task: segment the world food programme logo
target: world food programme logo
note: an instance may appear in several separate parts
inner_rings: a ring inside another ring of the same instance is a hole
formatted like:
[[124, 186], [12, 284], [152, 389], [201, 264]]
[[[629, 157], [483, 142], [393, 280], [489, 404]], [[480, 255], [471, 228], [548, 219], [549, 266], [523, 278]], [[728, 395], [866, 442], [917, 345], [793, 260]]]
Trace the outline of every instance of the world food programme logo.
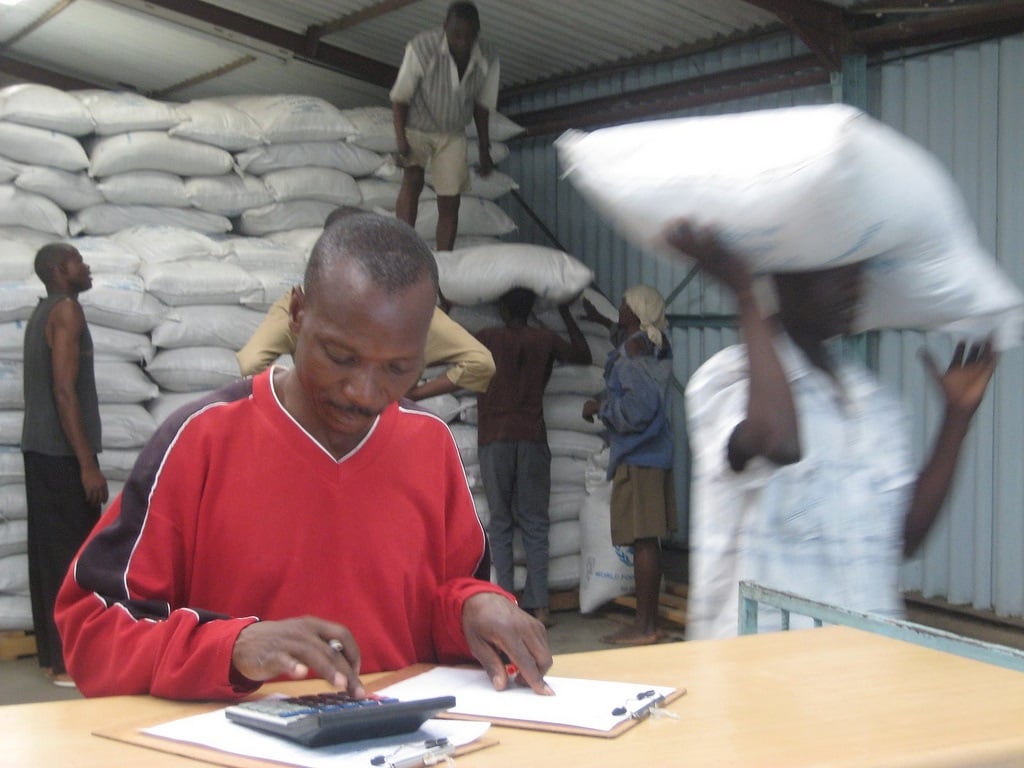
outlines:
[[634, 546], [613, 546], [614, 551], [616, 556], [619, 561], [630, 568], [633, 568], [634, 558]]

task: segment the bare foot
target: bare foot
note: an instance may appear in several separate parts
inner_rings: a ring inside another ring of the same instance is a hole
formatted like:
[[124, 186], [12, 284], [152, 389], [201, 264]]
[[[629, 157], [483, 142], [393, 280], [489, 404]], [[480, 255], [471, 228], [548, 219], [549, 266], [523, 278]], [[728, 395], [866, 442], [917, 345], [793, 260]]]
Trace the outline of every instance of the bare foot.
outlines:
[[635, 646], [640, 645], [657, 644], [664, 636], [661, 631], [656, 630], [652, 633], [641, 632], [633, 627], [628, 627], [601, 638], [602, 642], [610, 644]]

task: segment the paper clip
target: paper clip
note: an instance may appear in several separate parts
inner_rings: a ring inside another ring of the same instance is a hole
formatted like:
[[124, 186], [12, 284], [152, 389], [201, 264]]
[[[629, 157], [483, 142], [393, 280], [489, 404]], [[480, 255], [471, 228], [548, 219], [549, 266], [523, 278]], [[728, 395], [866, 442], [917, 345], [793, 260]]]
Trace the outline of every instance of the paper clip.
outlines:
[[423, 750], [404, 757], [395, 757], [398, 753], [407, 749], [414, 749], [412, 745], [405, 747], [400, 747], [389, 756], [378, 755], [370, 760], [371, 766], [382, 766], [386, 768], [417, 768], [433, 766], [443, 763], [454, 767], [454, 760], [450, 757], [455, 751], [456, 747], [446, 738], [442, 738], [424, 741]]

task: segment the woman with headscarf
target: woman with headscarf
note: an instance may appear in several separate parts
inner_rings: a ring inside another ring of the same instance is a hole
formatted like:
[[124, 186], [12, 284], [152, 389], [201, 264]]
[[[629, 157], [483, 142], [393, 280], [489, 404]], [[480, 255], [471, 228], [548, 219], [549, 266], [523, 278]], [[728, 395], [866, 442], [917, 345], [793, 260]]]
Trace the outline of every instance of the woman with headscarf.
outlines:
[[[617, 546], [633, 546], [637, 605], [634, 623], [602, 639], [610, 643], [629, 645], [655, 644], [661, 637], [657, 621], [661, 576], [661, 539], [676, 529], [676, 512], [672, 474], [673, 440], [667, 413], [667, 396], [672, 373], [671, 347], [664, 332], [667, 328], [664, 298], [653, 288], [642, 284], [626, 290], [620, 307], [617, 326], [612, 330], [615, 347], [608, 355], [604, 375], [607, 390], [601, 399], [589, 400], [583, 406], [583, 417], [591, 422], [596, 415], [607, 426], [610, 449], [607, 477], [613, 481], [610, 510], [612, 543]], [[611, 326], [611, 321], [601, 316], [590, 302], [584, 301], [585, 318]]]

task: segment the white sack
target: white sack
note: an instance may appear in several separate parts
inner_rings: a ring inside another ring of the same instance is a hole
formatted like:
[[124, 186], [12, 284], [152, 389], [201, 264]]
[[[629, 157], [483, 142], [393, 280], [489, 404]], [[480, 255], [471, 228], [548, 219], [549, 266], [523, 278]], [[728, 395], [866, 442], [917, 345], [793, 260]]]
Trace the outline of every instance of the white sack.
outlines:
[[94, 356], [97, 361], [123, 361], [137, 363], [146, 363], [151, 359], [155, 351], [149, 336], [143, 333], [136, 333], [93, 323], [89, 327], [94, 346]]
[[[517, 229], [515, 222], [493, 201], [467, 195], [463, 195], [460, 201], [458, 225], [458, 231], [465, 236], [498, 236], [510, 233]], [[436, 206], [425, 206], [419, 209], [415, 229], [424, 238], [433, 238], [436, 232], [438, 215]]]
[[226, 97], [217, 100], [240, 109], [252, 117], [260, 127], [263, 139], [267, 144], [315, 141], [334, 141], [343, 139], [354, 131], [352, 123], [335, 107], [324, 99], [314, 96], [294, 94]]
[[106, 202], [116, 205], [140, 205], [187, 208], [191, 205], [186, 190], [184, 180], [176, 174], [163, 171], [141, 171], [130, 171], [109, 175], [96, 183], [96, 187]]
[[[567, 520], [550, 524], [548, 533], [549, 553], [549, 560], [554, 558], [572, 554], [579, 554], [581, 550], [581, 528], [579, 520]], [[526, 564], [525, 549], [521, 539], [521, 529], [517, 526], [513, 533], [513, 562], [520, 565]]]
[[0, 631], [31, 631], [33, 627], [31, 604], [31, 599], [29, 595], [0, 594]]
[[179, 123], [168, 131], [169, 135], [209, 144], [231, 151], [245, 150], [261, 144], [263, 140], [262, 132], [258, 123], [247, 113], [228, 104], [213, 100], [193, 100], [178, 107], [177, 111], [181, 118]]
[[580, 512], [586, 493], [585, 488], [574, 488], [552, 489], [549, 499], [549, 518], [552, 523], [567, 520], [579, 520]]
[[24, 385], [24, 371], [22, 362], [13, 360], [0, 360], [0, 408], [18, 410], [24, 407], [23, 389]]
[[566, 457], [576, 459], [587, 459], [593, 454], [600, 452], [605, 446], [604, 440], [600, 436], [575, 430], [555, 429], [549, 428], [547, 434], [548, 445], [552, 456]]
[[173, 392], [163, 391], [157, 397], [147, 403], [146, 407], [158, 426], [179, 408], [202, 398], [214, 390], [205, 391]]
[[416, 403], [419, 407], [432, 413], [446, 422], [451, 422], [457, 419], [461, 410], [461, 406], [457, 398], [448, 393], [447, 393], [423, 399]]
[[1004, 347], [1020, 342], [1024, 298], [981, 247], [960, 192], [945, 167], [924, 148], [853, 107], [835, 104], [706, 117], [652, 121], [604, 129], [587, 134], [567, 132], [556, 143], [562, 167], [587, 200], [634, 242], [661, 253], [673, 254], [659, 239], [668, 221], [685, 216], [699, 225], [712, 225], [759, 272], [811, 270], [868, 260], [865, 298], [856, 323], [858, 330], [886, 327], [936, 329], [976, 336], [996, 333], [997, 346]]
[[147, 291], [170, 306], [209, 304], [236, 304], [262, 294], [262, 286], [254, 277], [237, 265], [218, 261], [190, 260], [144, 264], [138, 269]]
[[581, 394], [593, 396], [601, 393], [605, 387], [602, 365], [605, 359], [595, 357], [593, 365], [578, 365], [566, 364], [554, 366], [551, 376], [545, 389], [546, 394]]
[[73, 136], [80, 136], [93, 132], [95, 125], [89, 110], [75, 97], [59, 89], [45, 85], [30, 83], [21, 83], [0, 89], [0, 120], [4, 120]]
[[260, 270], [252, 270], [248, 273], [260, 284], [260, 290], [243, 299], [242, 303], [245, 307], [262, 315], [283, 295], [287, 293], [295, 286], [303, 284], [304, 270], [286, 271], [279, 269], [262, 269]]
[[28, 565], [28, 558], [27, 553], [22, 553], [0, 557], [0, 593], [25, 595], [29, 594]]
[[151, 99], [133, 92], [116, 92], [99, 89], [84, 89], [68, 93], [80, 100], [89, 112], [95, 125], [95, 134], [108, 135], [134, 131], [162, 130], [170, 128], [179, 121], [176, 105]]
[[20, 447], [14, 446], [0, 446], [0, 485], [11, 484], [24, 484], [24, 465], [23, 456]]
[[478, 450], [478, 432], [476, 426], [459, 423], [455, 423], [450, 425], [450, 430], [454, 438], [459, 451], [463, 465], [479, 463]]
[[95, 361], [94, 369], [98, 399], [101, 404], [126, 404], [143, 403], [157, 396], [159, 389], [137, 364], [121, 361]]
[[122, 482], [128, 480], [130, 474], [138, 457], [139, 449], [133, 448], [126, 449], [106, 449], [98, 457], [100, 468], [108, 481], [108, 485], [113, 482]]
[[233, 156], [227, 151], [211, 145], [171, 136], [161, 131], [138, 131], [98, 138], [92, 145], [89, 156], [89, 174], [94, 177], [103, 177], [118, 173], [140, 170], [152, 170], [169, 172], [184, 176], [218, 175], [231, 171], [233, 166]]
[[161, 389], [177, 392], [198, 392], [212, 390], [241, 378], [236, 357], [233, 350], [221, 347], [189, 347], [158, 351], [154, 358], [146, 368], [147, 373], [158, 383]]
[[543, 400], [544, 419], [549, 429], [556, 429], [576, 431], [592, 434], [600, 434], [605, 428], [597, 417], [591, 423], [582, 418], [582, 406], [590, 397], [585, 395], [571, 394], [545, 394]]
[[259, 236], [268, 235], [275, 232], [305, 228], [322, 228], [328, 216], [337, 208], [334, 204], [307, 200], [272, 203], [273, 204], [244, 211], [239, 218], [236, 231], [243, 235]]
[[47, 197], [20, 189], [12, 185], [4, 184], [0, 186], [0, 226], [22, 226], [43, 232], [52, 233], [64, 238], [68, 232], [68, 219], [66, 214], [57, 204]]
[[102, 436], [103, 448], [141, 448], [155, 431], [157, 425], [153, 417], [143, 405], [122, 403], [124, 404], [101, 404], [99, 408], [102, 427]]
[[176, 307], [173, 316], [165, 319], [152, 330], [151, 337], [153, 345], [162, 348], [175, 348], [197, 346], [220, 346], [235, 350], [242, 348], [264, 319], [264, 314], [239, 305], [189, 305]]
[[144, 283], [139, 275], [113, 275], [101, 274], [93, 276], [93, 285], [90, 290], [81, 294], [79, 299], [88, 322], [137, 333], [148, 333], [170, 312], [168, 306], [145, 291]]
[[27, 164], [49, 166], [69, 171], [79, 171], [89, 168], [89, 158], [79, 141], [72, 137], [64, 134], [10, 122], [0, 121], [0, 154], [7, 158]]
[[[548, 584], [549, 590], [560, 591], [569, 590], [578, 586], [580, 581], [581, 555], [575, 553], [549, 559], [548, 568]], [[514, 589], [519, 592], [525, 588], [526, 574], [526, 566], [514, 566]]]
[[294, 200], [315, 200], [336, 205], [359, 205], [362, 199], [360, 188], [353, 177], [344, 171], [314, 166], [306, 166], [268, 172], [262, 178], [273, 199], [279, 202]]
[[591, 459], [587, 472], [586, 487], [587, 493], [580, 512], [581, 549], [580, 612], [585, 614], [595, 611], [614, 598], [635, 593], [635, 578], [633, 564], [633, 548], [629, 546], [615, 546], [611, 544], [610, 513], [611, 481], [604, 479], [609, 452], [605, 451]]
[[220, 176], [193, 177], [187, 180], [184, 185], [186, 197], [192, 205], [201, 210], [226, 216], [234, 217], [251, 208], [258, 208], [272, 203], [274, 199], [272, 194], [260, 178], [251, 176], [242, 177], [229, 174]]
[[46, 166], [26, 166], [18, 175], [14, 182], [15, 186], [24, 191], [42, 195], [50, 200], [65, 211], [73, 211], [104, 202], [103, 196], [98, 190], [94, 181], [85, 172], [72, 172]]
[[170, 226], [137, 226], [122, 230], [113, 235], [111, 239], [128, 250], [136, 254], [142, 263], [151, 263], [197, 259], [203, 260], [220, 258], [224, 252], [221, 244], [206, 234], [186, 228]]
[[12, 484], [0, 485], [0, 518], [6, 521], [27, 519], [27, 499], [24, 485]]
[[286, 272], [304, 272], [309, 248], [284, 242], [276, 242], [268, 237], [245, 237], [231, 236], [221, 242], [224, 261], [237, 264], [247, 271], [269, 270], [273, 269]]
[[[23, 409], [0, 409], [0, 444], [9, 445], [20, 445], [24, 418], [24, 413]], [[2, 518], [2, 510], [0, 510], [0, 518]]]
[[276, 170], [298, 167], [311, 166], [331, 168], [345, 172], [357, 178], [374, 173], [385, 160], [382, 156], [373, 151], [344, 142], [326, 142], [316, 141], [278, 144], [255, 148], [240, 153], [235, 157], [239, 168], [246, 173], [260, 175]]
[[567, 301], [581, 292], [593, 279], [592, 271], [581, 262], [563, 251], [536, 245], [512, 243], [504, 243], [436, 253], [440, 274], [441, 288], [446, 298], [458, 305], [473, 305], [495, 301], [508, 290], [517, 287], [530, 288], [540, 299], [556, 304]]
[[[357, 182], [360, 193], [360, 205], [368, 210], [379, 208], [385, 209], [390, 213], [395, 210], [398, 196], [401, 188], [400, 182], [390, 181], [377, 178], [361, 178]], [[420, 206], [435, 204], [436, 194], [432, 188], [424, 186], [419, 199]], [[436, 214], [434, 218], [436, 228]], [[430, 232], [431, 238], [434, 232]]]
[[34, 275], [20, 280], [0, 281], [0, 322], [4, 322], [28, 319], [40, 299], [46, 295], [45, 285]]
[[76, 213], [69, 223], [69, 231], [73, 234], [109, 235], [137, 225], [188, 229], [207, 234], [225, 233], [231, 230], [231, 222], [224, 216], [191, 209], [162, 206], [130, 205], [116, 205], [104, 204], [90, 207]]
[[16, 281], [28, 279], [34, 274], [34, 257], [38, 249], [17, 241], [9, 240], [0, 237], [0, 281]]
[[83, 236], [68, 240], [81, 254], [85, 262], [90, 268], [93, 275], [104, 274], [131, 274], [136, 272], [141, 262], [139, 256], [111, 238], [103, 236]]

